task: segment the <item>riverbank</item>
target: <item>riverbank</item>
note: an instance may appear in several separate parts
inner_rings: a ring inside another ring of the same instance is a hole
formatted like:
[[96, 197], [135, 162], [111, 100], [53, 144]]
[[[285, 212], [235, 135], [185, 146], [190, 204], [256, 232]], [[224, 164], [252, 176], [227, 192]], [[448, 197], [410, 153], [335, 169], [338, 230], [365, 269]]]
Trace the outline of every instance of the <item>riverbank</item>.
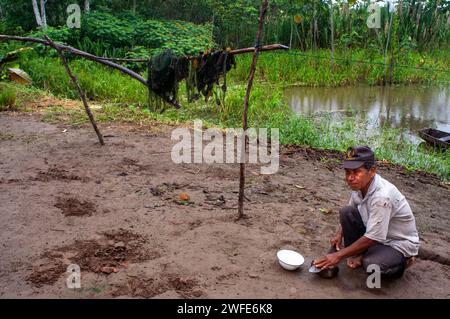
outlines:
[[[309, 146], [322, 149], [332, 149], [344, 152], [350, 145], [363, 144], [369, 145], [375, 149], [377, 158], [383, 161], [404, 166], [408, 171], [420, 170], [430, 173], [435, 174], [444, 181], [450, 181], [450, 152], [426, 151], [407, 141], [399, 144], [400, 130], [385, 126], [375, 134], [367, 134], [366, 123], [354, 121], [353, 117], [346, 117], [339, 121], [332, 120], [328, 116], [314, 117], [299, 116], [293, 113], [289, 108], [285, 100], [282, 87], [256, 83], [253, 89], [249, 109], [249, 127], [280, 128], [280, 144], [285, 145], [298, 145]], [[189, 125], [193, 119], [202, 119], [205, 127], [241, 127], [241, 112], [245, 89], [245, 85], [229, 85], [225, 106], [219, 106], [212, 102], [206, 104], [200, 100], [195, 103], [188, 104], [181, 89], [181, 102], [184, 107], [178, 110], [169, 108], [163, 113], [153, 112], [139, 104], [130, 104], [122, 102], [105, 102], [91, 101], [97, 121], [102, 122], [111, 122], [133, 123], [141, 125], [158, 123], [180, 125]], [[45, 105], [37, 109], [44, 113], [43, 120], [49, 122], [62, 121], [67, 124], [77, 126], [86, 123], [88, 119], [80, 102], [76, 101], [60, 99], [50, 93], [37, 89], [8, 84], [9, 89], [16, 92], [17, 96], [16, 107], [23, 111], [35, 111], [37, 105]], [[140, 89], [139, 85], [136, 90]]]

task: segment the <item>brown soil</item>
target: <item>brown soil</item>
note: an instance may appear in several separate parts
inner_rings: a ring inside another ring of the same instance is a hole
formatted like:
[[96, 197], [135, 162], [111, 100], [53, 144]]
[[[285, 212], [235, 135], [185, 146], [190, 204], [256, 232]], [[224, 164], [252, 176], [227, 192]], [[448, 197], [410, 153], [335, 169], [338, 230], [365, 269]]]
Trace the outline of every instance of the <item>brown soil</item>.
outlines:
[[201, 287], [198, 287], [197, 281], [193, 279], [185, 279], [173, 274], [168, 274], [167, 277], [157, 278], [158, 279], [148, 278], [137, 278], [133, 277], [129, 278], [125, 284], [119, 284], [112, 293], [112, 296], [116, 297], [123, 296], [128, 296], [146, 298], [152, 298], [156, 296], [162, 296], [169, 293], [169, 298], [173, 297], [173, 296], [185, 298], [199, 298], [204, 296], [204, 293]]
[[55, 205], [55, 207], [60, 209], [65, 216], [91, 216], [94, 211], [95, 213], [95, 206], [93, 203], [86, 201], [80, 201], [76, 198], [58, 198], [57, 202]]
[[68, 170], [56, 167], [53, 167], [44, 172], [40, 171], [34, 179], [34, 180], [38, 181], [47, 182], [54, 180], [82, 180], [86, 181], [88, 179], [85, 177], [81, 177], [77, 175], [69, 173]]
[[64, 265], [63, 262], [58, 260], [59, 261], [41, 264], [33, 270], [33, 272], [25, 279], [29, 282], [36, 287], [39, 288], [43, 287], [45, 285], [52, 285], [56, 283], [61, 276], [66, 270], [67, 266]]
[[[259, 175], [259, 165], [247, 165], [245, 219], [236, 222], [239, 164], [174, 164], [169, 154], [174, 143], [170, 138], [171, 127], [148, 128], [108, 124], [100, 124], [107, 145], [100, 147], [90, 125], [74, 128], [59, 124], [46, 124], [35, 114], [0, 113], [0, 127], [0, 142], [0, 297], [106, 298], [111, 297], [161, 298], [450, 298], [450, 267], [448, 263], [450, 235], [450, 199], [448, 186], [429, 174], [408, 172], [397, 166], [380, 163], [380, 174], [395, 184], [407, 198], [414, 211], [423, 247], [419, 258], [400, 280], [382, 283], [382, 288], [371, 290], [366, 287], [367, 276], [362, 269], [350, 270], [342, 263], [339, 275], [334, 280], [325, 280], [307, 272], [307, 266], [315, 258], [325, 253], [338, 222], [338, 210], [348, 202], [349, 194], [339, 162], [341, 153], [295, 147], [282, 148], [279, 173], [268, 176]], [[277, 263], [276, 252], [282, 248], [295, 249], [305, 256], [305, 265], [297, 272], [284, 271]], [[82, 288], [75, 291], [66, 287], [66, 267], [73, 262], [80, 265]]]

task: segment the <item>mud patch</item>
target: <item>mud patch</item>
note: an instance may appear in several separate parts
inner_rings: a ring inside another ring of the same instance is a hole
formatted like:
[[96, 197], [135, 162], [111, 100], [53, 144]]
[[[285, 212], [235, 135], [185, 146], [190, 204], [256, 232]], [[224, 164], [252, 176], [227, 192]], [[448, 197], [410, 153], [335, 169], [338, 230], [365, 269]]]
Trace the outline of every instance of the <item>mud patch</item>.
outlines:
[[70, 198], [58, 198], [57, 203], [53, 206], [60, 209], [65, 216], [91, 216], [95, 211], [96, 213], [96, 208], [94, 204], [88, 201], [81, 201], [75, 198], [68, 197]]
[[66, 270], [66, 265], [60, 260], [54, 260], [47, 263], [43, 263], [36, 267], [34, 267], [33, 273], [26, 278], [26, 281], [30, 283], [35, 287], [39, 288], [45, 285], [52, 285], [57, 282], [60, 277]]
[[175, 291], [184, 298], [199, 298], [205, 295], [204, 291], [201, 288], [196, 280], [188, 278], [182, 278], [177, 275], [171, 274], [166, 275], [162, 275], [159, 279], [149, 278], [130, 277], [125, 285], [117, 286], [116, 290], [112, 292], [112, 297], [124, 296], [128, 296], [146, 298], [152, 298], [168, 291]]
[[40, 287], [45, 284], [50, 285], [54, 284], [65, 271], [68, 264], [76, 264], [80, 266], [81, 271], [108, 274], [117, 272], [121, 269], [128, 267], [129, 263], [136, 263], [161, 257], [158, 251], [153, 251], [143, 248], [146, 241], [144, 237], [130, 232], [123, 229], [118, 230], [118, 231], [103, 233], [103, 238], [96, 240], [75, 241], [73, 245], [61, 247], [51, 251], [44, 252], [40, 257], [39, 266], [34, 269], [32, 274], [27, 277], [27, 281], [31, 283], [36, 287]]
[[112, 297], [125, 296], [129, 296], [147, 298], [151, 298], [167, 291], [168, 287], [162, 283], [155, 280], [151, 278], [133, 278], [135, 277], [129, 279], [125, 285], [119, 285], [112, 293]]
[[64, 249], [74, 252], [75, 256], [70, 260], [77, 264], [86, 271], [108, 274], [112, 272], [116, 272], [121, 268], [127, 268], [129, 263], [136, 263], [158, 258], [161, 256], [158, 251], [153, 251], [143, 248], [146, 241], [144, 237], [130, 232], [121, 228], [120, 231], [104, 233], [104, 240], [94, 241], [96, 240], [76, 241], [72, 247], [67, 247]]

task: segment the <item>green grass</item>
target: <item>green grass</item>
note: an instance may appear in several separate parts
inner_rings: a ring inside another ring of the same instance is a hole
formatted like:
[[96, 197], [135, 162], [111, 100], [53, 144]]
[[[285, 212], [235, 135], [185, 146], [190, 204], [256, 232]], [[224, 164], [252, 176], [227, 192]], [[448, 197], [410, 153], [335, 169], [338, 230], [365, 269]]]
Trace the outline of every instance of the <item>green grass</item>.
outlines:
[[[384, 59], [382, 55], [363, 49], [356, 49], [352, 50], [340, 51], [335, 52], [335, 62], [332, 69], [329, 50], [320, 50], [303, 52], [295, 50], [287, 51], [268, 52], [262, 53], [258, 61], [258, 66], [256, 76], [257, 80], [277, 84], [290, 85], [295, 84], [309, 86], [336, 86], [355, 85], [365, 83], [371, 85], [382, 84], [384, 79]], [[441, 52], [429, 53], [422, 53], [407, 51], [396, 57], [392, 77], [392, 84], [410, 84], [414, 83], [429, 84], [448, 83], [450, 79], [448, 66], [450, 62], [450, 49], [446, 49], [446, 55]], [[237, 68], [229, 73], [231, 78], [240, 82], [246, 80], [251, 62], [251, 55], [242, 55], [237, 57]]]
[[4, 83], [0, 83], [0, 111], [15, 109], [16, 107], [16, 102], [17, 96], [16, 89], [12, 86], [8, 84]]
[[[84, 60], [75, 60], [70, 62], [70, 67], [77, 78], [88, 99], [113, 102], [130, 103], [136, 103], [139, 105], [143, 105], [147, 103], [147, 92], [145, 87], [137, 81], [116, 71], [93, 62]], [[74, 99], [78, 99], [78, 94], [59, 59], [46, 57], [35, 57], [21, 61], [21, 67], [29, 73], [33, 80], [34, 85], [42, 89], [50, 91], [57, 96]]]

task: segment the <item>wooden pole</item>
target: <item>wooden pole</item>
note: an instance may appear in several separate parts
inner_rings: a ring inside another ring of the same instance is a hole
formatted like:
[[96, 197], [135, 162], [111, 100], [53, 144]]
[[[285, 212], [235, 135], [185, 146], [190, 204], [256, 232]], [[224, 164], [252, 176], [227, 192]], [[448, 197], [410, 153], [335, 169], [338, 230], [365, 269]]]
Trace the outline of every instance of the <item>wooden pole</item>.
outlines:
[[[265, 51], [282, 50], [288, 50], [290, 47], [280, 44], [270, 44], [272, 45], [268, 45], [262, 46], [259, 50], [259, 52]], [[147, 59], [134, 59], [118, 58], [114, 58], [98, 57], [99, 59], [104, 60], [112, 61], [125, 62], [146, 62], [149, 60]], [[249, 48], [244, 48], [232, 50], [229, 53], [229, 55], [236, 55], [254, 52], [255, 48], [253, 47], [247, 47]], [[188, 59], [191, 60], [198, 58], [200, 58], [200, 56], [188, 56]]]
[[244, 210], [243, 205], [244, 197], [245, 175], [245, 165], [247, 145], [247, 138], [245, 132], [247, 129], [247, 118], [249, 99], [252, 86], [258, 58], [263, 31], [264, 21], [265, 16], [268, 6], [268, 0], [263, 0], [260, 10], [259, 19], [258, 29], [256, 37], [256, 43], [254, 48], [252, 64], [251, 64], [249, 77], [244, 101], [243, 114], [243, 126], [244, 134], [243, 145], [241, 155], [243, 159], [240, 164], [239, 194], [238, 205], [238, 219], [244, 218]]
[[[258, 52], [269, 51], [273, 50], [277, 50], [281, 49], [285, 50], [289, 49], [289, 47], [284, 45], [278, 44], [273, 44], [269, 45], [266, 45], [259, 48], [258, 47]], [[245, 48], [232, 50], [231, 49], [230, 54], [235, 55], [246, 53], [254, 52], [256, 48], [254, 47], [248, 47], [250, 48]]]
[[60, 48], [46, 35], [44, 35], [49, 44], [55, 49], [56, 49], [67, 72], [72, 81], [76, 88], [83, 103], [85, 110], [94, 129], [101, 145], [104, 145], [103, 137], [99, 130], [97, 126], [93, 115], [87, 102], [86, 97], [77, 80], [76, 76], [72, 72], [69, 66], [66, 58], [61, 48]]

